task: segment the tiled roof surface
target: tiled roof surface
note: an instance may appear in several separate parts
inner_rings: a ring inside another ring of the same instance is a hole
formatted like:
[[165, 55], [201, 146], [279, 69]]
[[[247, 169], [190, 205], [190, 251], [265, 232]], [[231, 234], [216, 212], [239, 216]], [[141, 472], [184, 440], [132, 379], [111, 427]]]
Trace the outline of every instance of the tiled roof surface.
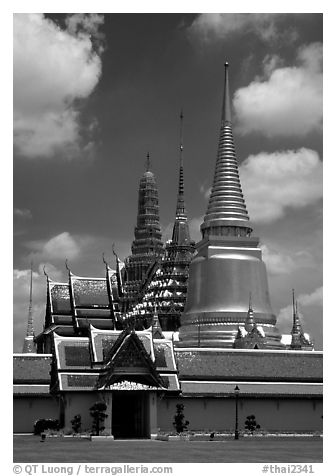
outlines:
[[58, 325], [71, 325], [72, 327], [72, 316], [70, 315], [59, 315], [53, 314], [51, 318], [51, 322]]
[[323, 389], [321, 384], [309, 384], [287, 383], [258, 383], [235, 382], [228, 383], [218, 382], [200, 382], [180, 381], [183, 396], [201, 395], [206, 396], [223, 395], [235, 397], [234, 389], [238, 383], [240, 391], [240, 396], [262, 395], [269, 396], [275, 395], [280, 396], [322, 396]]
[[159, 339], [161, 340], [154, 340], [154, 348], [155, 364], [159, 372], [164, 371], [176, 371], [176, 367], [172, 345], [172, 343]]
[[91, 308], [89, 309], [76, 309], [76, 316], [81, 317], [96, 318], [100, 319], [103, 318], [112, 319], [110, 309], [103, 308], [105, 309], [97, 308]]
[[94, 338], [94, 342], [97, 358], [98, 361], [102, 361], [106, 359], [112, 347], [116, 341], [118, 337], [118, 334], [113, 334], [109, 335], [96, 335]]
[[160, 374], [161, 377], [165, 388], [167, 388], [168, 391], [179, 391], [180, 389], [179, 381], [178, 380], [177, 375], [172, 375]]
[[50, 292], [51, 298], [52, 312], [58, 314], [71, 314], [71, 306], [70, 301], [69, 284], [54, 284], [50, 286]]
[[98, 379], [98, 374], [75, 374], [59, 373], [60, 390], [94, 390], [96, 387]]
[[322, 381], [322, 354], [314, 352], [301, 353], [291, 351], [285, 352], [252, 350], [250, 351], [242, 351], [220, 350], [176, 349], [176, 356], [180, 379], [201, 380], [230, 380], [235, 379], [252, 380], [305, 381], [318, 382]]
[[90, 369], [91, 367], [91, 361], [89, 343], [89, 339], [84, 340], [80, 340], [75, 338], [71, 339], [67, 338], [56, 338], [55, 341], [55, 347], [57, 356], [58, 364], [59, 369], [77, 368]]
[[28, 384], [24, 385], [14, 385], [13, 388], [13, 394], [16, 395], [49, 395], [49, 391], [50, 389], [49, 385], [31, 385]]
[[109, 305], [107, 286], [106, 280], [92, 279], [80, 279], [72, 278], [72, 287], [74, 296], [75, 306], [86, 307], [97, 306], [108, 307]]
[[43, 356], [43, 353], [39, 356], [32, 356], [28, 354], [26, 355], [13, 355], [13, 378], [14, 384], [34, 383], [35, 384], [49, 384], [50, 380], [50, 374], [52, 358], [51, 356]]

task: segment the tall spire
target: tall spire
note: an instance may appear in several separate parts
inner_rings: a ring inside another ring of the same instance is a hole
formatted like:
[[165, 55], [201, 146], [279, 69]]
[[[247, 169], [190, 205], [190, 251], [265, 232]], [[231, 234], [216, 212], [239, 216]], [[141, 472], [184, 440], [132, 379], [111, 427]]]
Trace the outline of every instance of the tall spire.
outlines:
[[160, 259], [163, 253], [163, 249], [162, 236], [159, 215], [159, 209], [158, 190], [154, 174], [150, 169], [149, 153], [147, 153], [146, 168], [140, 180], [138, 195], [138, 205], [137, 222], [134, 231], [134, 238], [131, 249], [132, 253], [125, 261], [125, 272], [126, 278], [124, 284], [124, 291], [126, 295], [131, 296], [135, 300], [140, 289], [141, 283], [146, 277], [146, 273], [153, 262]]
[[184, 178], [183, 155], [183, 121], [184, 117], [183, 112], [181, 109], [180, 118], [180, 132], [179, 155], [179, 178], [178, 187], [177, 202], [175, 220], [173, 231], [172, 241], [177, 244], [181, 245], [190, 243], [190, 237], [189, 228], [187, 222], [187, 217], [184, 196]]
[[180, 118], [180, 130], [179, 161], [179, 175], [178, 194], [176, 212], [176, 219], [187, 220], [185, 208], [184, 195], [184, 180], [183, 157], [183, 121], [184, 115], [183, 117], [183, 112], [181, 109]]
[[295, 292], [293, 288], [292, 290], [292, 307], [293, 317], [292, 336], [292, 342], [294, 336], [300, 336], [302, 333], [302, 328], [300, 320], [298, 313], [298, 307], [297, 302], [295, 299]]
[[248, 332], [252, 331], [252, 330], [255, 326], [254, 313], [252, 305], [252, 294], [250, 291], [249, 298], [249, 307], [245, 322], [245, 328]]
[[252, 230], [249, 223], [249, 218], [242, 191], [239, 176], [232, 131], [228, 68], [229, 64], [226, 61], [225, 68], [224, 89], [222, 111], [220, 134], [218, 148], [217, 159], [213, 184], [207, 211], [201, 229], [203, 237], [211, 235], [220, 235], [249, 236]]
[[146, 172], [149, 172], [151, 167], [150, 159], [150, 155], [148, 151], [147, 153], [146, 160]]
[[33, 276], [33, 263], [31, 263], [30, 274], [30, 294], [29, 301], [28, 318], [27, 331], [23, 346], [23, 353], [33, 353], [35, 352], [34, 333], [33, 325], [32, 304], [32, 298]]

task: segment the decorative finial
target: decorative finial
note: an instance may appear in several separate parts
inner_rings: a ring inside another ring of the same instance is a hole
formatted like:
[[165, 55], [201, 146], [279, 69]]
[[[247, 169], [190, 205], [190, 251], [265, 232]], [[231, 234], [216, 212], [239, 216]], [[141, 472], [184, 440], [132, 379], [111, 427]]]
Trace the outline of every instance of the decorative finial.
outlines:
[[250, 291], [249, 296], [249, 310], [253, 310], [252, 307], [252, 294]]
[[296, 312], [295, 305], [295, 291], [293, 287], [292, 292], [292, 302], [293, 314], [294, 316]]
[[182, 165], [183, 159], [183, 154], [182, 156], [183, 148], [183, 120], [184, 118], [183, 111], [181, 108], [180, 117], [180, 165]]
[[150, 156], [149, 152], [147, 152], [146, 163], [146, 170], [147, 172], [150, 171]]
[[118, 258], [117, 253], [115, 251], [115, 243], [112, 243], [112, 249], [113, 255], [117, 258]]

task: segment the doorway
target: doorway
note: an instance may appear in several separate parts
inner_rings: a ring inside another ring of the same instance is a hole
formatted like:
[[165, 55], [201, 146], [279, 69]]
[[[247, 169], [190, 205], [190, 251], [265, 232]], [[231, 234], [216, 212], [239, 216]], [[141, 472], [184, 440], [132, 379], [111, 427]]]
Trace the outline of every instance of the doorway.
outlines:
[[150, 438], [149, 419], [149, 396], [148, 392], [136, 391], [114, 391], [112, 395], [112, 433], [115, 439]]

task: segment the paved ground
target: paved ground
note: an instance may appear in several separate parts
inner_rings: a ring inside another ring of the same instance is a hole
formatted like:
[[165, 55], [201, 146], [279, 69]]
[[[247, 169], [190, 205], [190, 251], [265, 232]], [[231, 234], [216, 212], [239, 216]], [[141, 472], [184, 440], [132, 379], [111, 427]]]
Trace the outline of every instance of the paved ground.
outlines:
[[14, 436], [13, 447], [13, 461], [30, 463], [45, 462], [53, 463], [60, 462], [69, 462], [114, 463], [127, 462], [152, 463], [156, 462], [165, 463], [193, 463], [200, 462], [235, 463], [272, 462], [291, 463], [300, 462], [305, 463], [322, 462], [322, 438], [259, 438], [234, 440], [197, 442], [191, 441], [168, 442], [145, 440], [140, 440], [93, 442], [86, 440], [74, 440], [67, 438], [49, 438], [44, 442], [40, 442], [40, 437], [34, 436]]

